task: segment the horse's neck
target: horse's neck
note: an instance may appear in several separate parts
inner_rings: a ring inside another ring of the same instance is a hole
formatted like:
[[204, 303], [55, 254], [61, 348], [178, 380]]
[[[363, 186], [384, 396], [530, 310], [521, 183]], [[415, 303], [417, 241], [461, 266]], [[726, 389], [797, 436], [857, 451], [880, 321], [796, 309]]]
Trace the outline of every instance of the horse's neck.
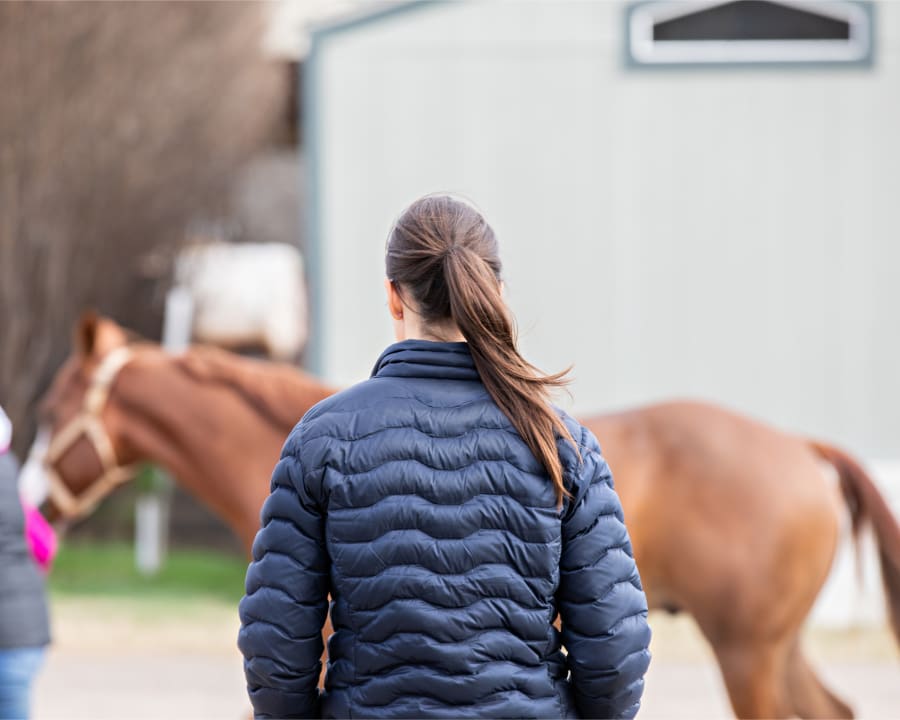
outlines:
[[237, 356], [209, 346], [194, 346], [186, 353], [173, 361], [178, 367], [200, 382], [223, 386], [238, 394], [264, 417], [286, 434], [295, 424], [301, 415], [315, 403], [334, 393], [336, 389], [323, 385], [319, 380], [288, 365], [280, 363], [267, 363]]
[[[122, 414], [119, 423], [128, 454], [135, 460], [147, 460], [165, 467], [183, 487], [207, 505], [233, 529], [248, 548], [258, 527], [259, 510], [268, 492], [271, 471], [278, 459], [280, 448], [290, 428], [278, 427], [238, 394], [227, 388], [197, 380], [160, 357], [150, 362], [136, 363], [122, 374], [116, 390], [116, 407]], [[305, 409], [298, 407], [297, 419]]]

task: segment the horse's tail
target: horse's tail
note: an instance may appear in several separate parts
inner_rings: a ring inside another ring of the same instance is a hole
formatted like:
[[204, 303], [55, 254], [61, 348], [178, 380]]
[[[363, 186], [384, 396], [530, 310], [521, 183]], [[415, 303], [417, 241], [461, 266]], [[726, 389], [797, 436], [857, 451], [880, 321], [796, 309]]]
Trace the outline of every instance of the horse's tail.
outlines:
[[842, 492], [851, 516], [854, 538], [858, 542], [859, 533], [865, 523], [870, 521], [877, 542], [889, 617], [896, 639], [900, 644], [900, 526], [871, 478], [856, 460], [844, 451], [828, 445], [812, 441], [810, 445], [819, 455], [833, 466], [839, 475]]

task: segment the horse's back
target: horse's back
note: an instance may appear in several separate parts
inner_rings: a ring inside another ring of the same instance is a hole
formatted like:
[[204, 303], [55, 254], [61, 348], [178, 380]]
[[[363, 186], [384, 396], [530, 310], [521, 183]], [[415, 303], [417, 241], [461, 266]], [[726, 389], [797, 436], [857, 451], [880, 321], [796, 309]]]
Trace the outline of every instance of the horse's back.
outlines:
[[[621, 497], [634, 542], [635, 553], [653, 605], [683, 607], [703, 616], [717, 617], [716, 605], [730, 615], [751, 618], [765, 612], [768, 622], [782, 624], [798, 610], [771, 603], [771, 593], [781, 584], [807, 583], [810, 591], [791, 594], [811, 603], [831, 564], [838, 527], [834, 488], [805, 440], [723, 408], [696, 402], [670, 402], [584, 421], [600, 439]], [[765, 578], [768, 586], [760, 588], [758, 578]]]

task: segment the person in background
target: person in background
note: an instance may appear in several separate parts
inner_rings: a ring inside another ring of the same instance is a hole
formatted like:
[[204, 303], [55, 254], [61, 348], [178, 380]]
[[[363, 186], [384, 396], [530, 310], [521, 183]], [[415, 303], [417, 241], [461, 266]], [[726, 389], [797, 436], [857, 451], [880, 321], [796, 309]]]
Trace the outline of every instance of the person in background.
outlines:
[[21, 720], [29, 717], [30, 698], [33, 681], [42, 663], [46, 647], [50, 641], [48, 611], [44, 579], [32, 555], [25, 533], [25, 520], [17, 486], [18, 464], [9, 447], [12, 435], [12, 428], [8, 418], [0, 407], [0, 720]]
[[[541, 375], [518, 352], [511, 316], [503, 298], [497, 242], [484, 217], [468, 203], [449, 196], [426, 196], [409, 206], [390, 231], [386, 255], [386, 292], [398, 342], [383, 351], [369, 379], [315, 405], [291, 433], [275, 471], [247, 575], [239, 637], [250, 698], [257, 718], [356, 717], [631, 718], [638, 712], [650, 656], [646, 601], [611, 473], [591, 432], [549, 403], [549, 391], [564, 383], [563, 374]], [[329, 593], [332, 627], [323, 694], [317, 688]]]

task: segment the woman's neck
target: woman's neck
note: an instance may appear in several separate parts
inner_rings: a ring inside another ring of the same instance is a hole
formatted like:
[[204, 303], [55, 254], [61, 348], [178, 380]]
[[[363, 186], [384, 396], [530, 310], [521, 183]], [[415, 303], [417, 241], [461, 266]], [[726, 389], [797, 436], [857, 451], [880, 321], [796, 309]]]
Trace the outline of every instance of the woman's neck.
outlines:
[[398, 341], [414, 339], [441, 342], [465, 342], [466, 339], [455, 322], [448, 320], [444, 322], [435, 322], [427, 323], [423, 321], [422, 317], [413, 311], [407, 309], [402, 319], [402, 326], [399, 322], [396, 333]]

